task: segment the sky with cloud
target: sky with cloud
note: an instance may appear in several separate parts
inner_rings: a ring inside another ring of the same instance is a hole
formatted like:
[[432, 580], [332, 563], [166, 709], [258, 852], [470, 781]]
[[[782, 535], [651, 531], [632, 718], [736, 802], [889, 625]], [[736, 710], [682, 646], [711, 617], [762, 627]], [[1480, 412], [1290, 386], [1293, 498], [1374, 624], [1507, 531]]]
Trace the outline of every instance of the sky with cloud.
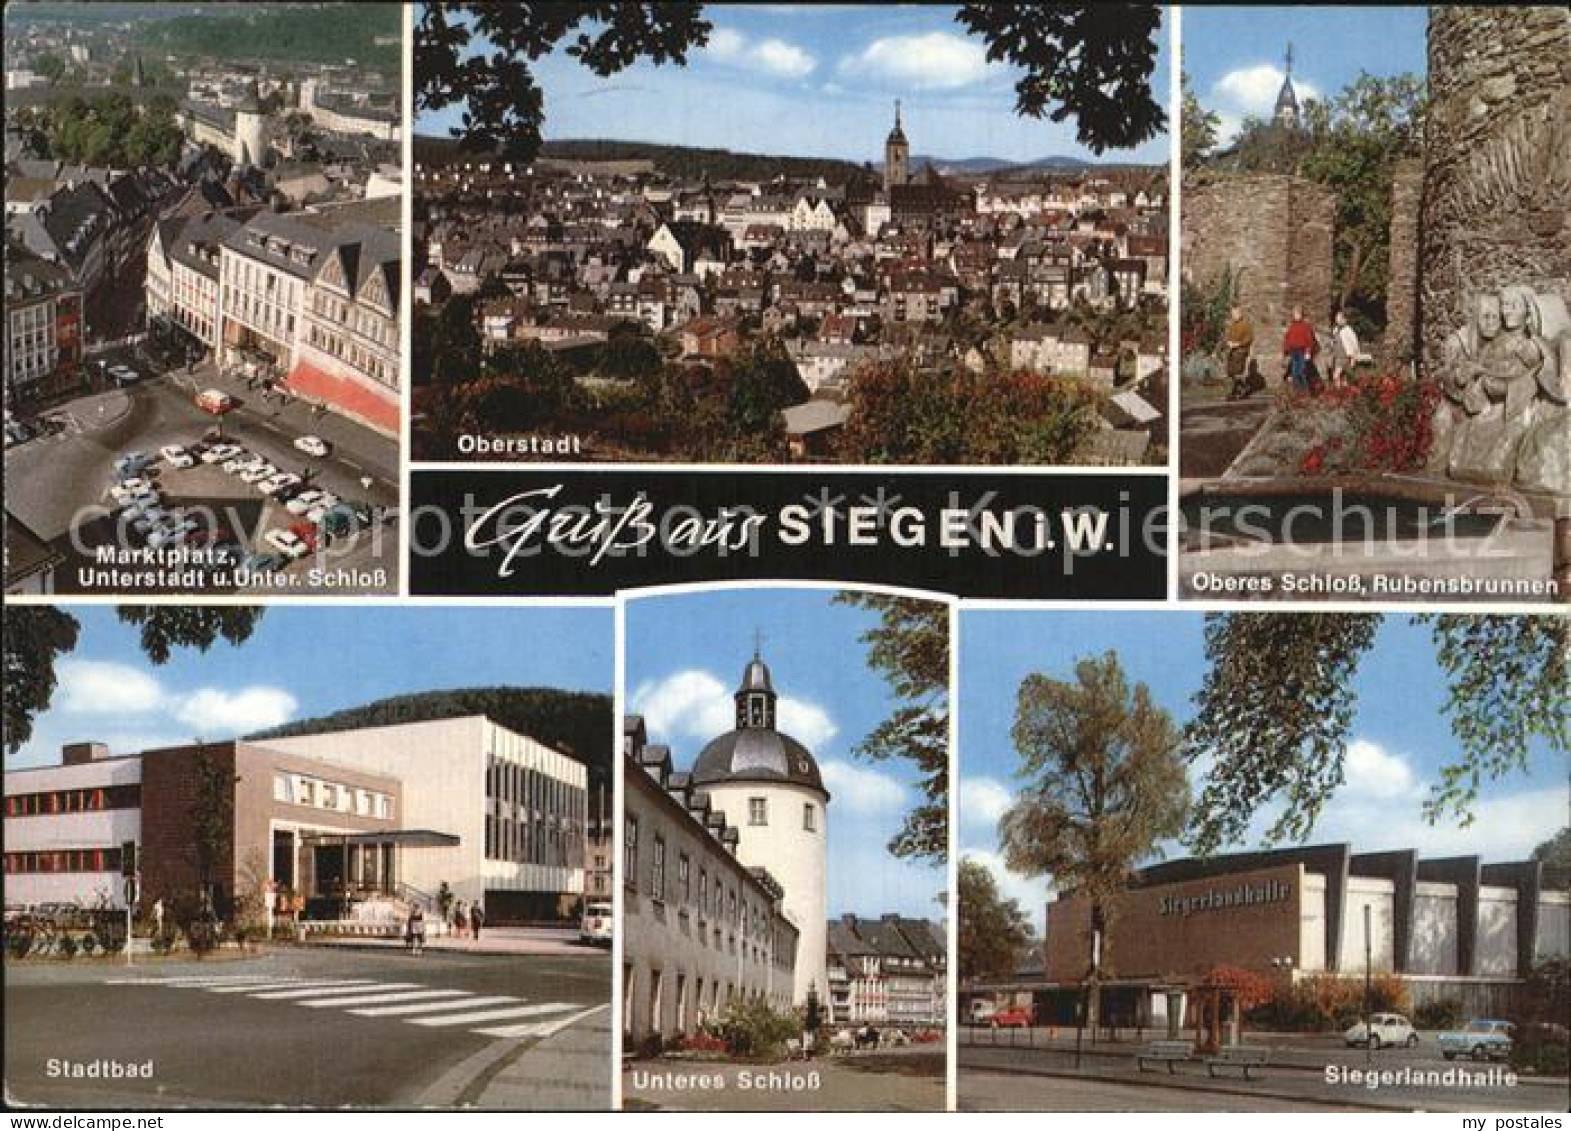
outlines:
[[[1345, 766], [1346, 782], [1323, 810], [1310, 843], [1349, 842], [1356, 852], [1414, 848], [1429, 856], [1479, 854], [1488, 862], [1520, 859], [1566, 824], [1571, 805], [1565, 759], [1538, 746], [1527, 771], [1484, 786], [1473, 826], [1426, 825], [1420, 808], [1439, 769], [1457, 749], [1442, 709], [1447, 695], [1428, 629], [1395, 614], [1387, 618], [1354, 681], [1358, 699]], [[1202, 614], [1186, 612], [1146, 613], [973, 612], [962, 615], [961, 648], [959, 836], [962, 855], [976, 856], [993, 869], [1006, 893], [1020, 900], [1040, 934], [1050, 881], [1007, 873], [998, 851], [997, 823], [1014, 798], [1018, 760], [1010, 736], [1018, 686], [1033, 671], [1071, 679], [1076, 660], [1116, 650], [1131, 683], [1144, 682], [1180, 725], [1187, 721], [1206, 668]], [[1272, 813], [1255, 821], [1256, 838], [1271, 824]], [[1183, 855], [1182, 847], [1172, 845], [1168, 856]]]
[[1235, 135], [1244, 117], [1269, 118], [1284, 77], [1284, 56], [1289, 43], [1293, 50], [1293, 79], [1300, 101], [1333, 95], [1363, 72], [1382, 77], [1425, 72], [1426, 9], [1422, 6], [1336, 7], [1302, 5], [1270, 7], [1186, 7], [1182, 19], [1183, 67], [1201, 104], [1221, 118], [1219, 136], [1224, 143]]
[[272, 606], [250, 638], [238, 647], [221, 641], [206, 652], [178, 649], [167, 664], [155, 667], [139, 649], [137, 628], [119, 622], [112, 607], [73, 607], [82, 628], [77, 648], [57, 663], [57, 686], [50, 708], [35, 718], [32, 739], [6, 761], [6, 768], [58, 764], [62, 743], [104, 741], [116, 755], [201, 740], [218, 740], [404, 693], [480, 685], [545, 686], [610, 694], [613, 688], [613, 615], [610, 609], [399, 608], [366, 604], [352, 608]]
[[689, 769], [705, 743], [734, 727], [733, 695], [753, 651], [755, 630], [763, 635], [763, 653], [778, 695], [779, 729], [803, 742], [815, 755], [831, 797], [828, 807], [828, 906], [831, 917], [845, 912], [875, 916], [889, 911], [937, 919], [942, 913], [934, 898], [944, 889], [944, 870], [895, 859], [885, 849], [918, 798], [915, 775], [905, 763], [865, 761], [852, 750], [895, 706], [883, 677], [868, 668], [860, 634], [878, 622], [873, 613], [832, 603], [831, 590], [753, 589], [641, 598], [627, 603], [625, 643], [627, 708], [644, 716], [652, 741], [669, 744], [678, 769]]
[[[1015, 70], [987, 60], [984, 43], [955, 22], [953, 5], [704, 5], [713, 27], [707, 47], [691, 54], [685, 67], [638, 64], [602, 80], [559, 51], [535, 64], [534, 72], [545, 98], [545, 135], [548, 139], [606, 138], [732, 149], [738, 151], [879, 162], [897, 98], [903, 101], [905, 126], [914, 153], [954, 160], [979, 156], [1028, 161], [1061, 154], [1094, 160], [1094, 155], [1076, 144], [1074, 124], [1020, 118], [1013, 112]], [[1168, 142], [1164, 135], [1133, 151], [1108, 152], [1104, 160], [1167, 162]], [[463, 112], [456, 106], [418, 119], [420, 132], [445, 134]], [[1163, 29], [1154, 86], [1164, 104], [1168, 90], [1167, 35]]]

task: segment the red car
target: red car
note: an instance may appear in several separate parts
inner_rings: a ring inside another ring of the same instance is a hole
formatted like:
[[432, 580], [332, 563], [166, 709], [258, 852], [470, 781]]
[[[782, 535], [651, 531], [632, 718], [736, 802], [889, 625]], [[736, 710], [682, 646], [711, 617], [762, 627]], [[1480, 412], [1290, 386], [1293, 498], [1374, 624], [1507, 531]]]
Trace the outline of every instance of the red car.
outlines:
[[1000, 1010], [994, 1013], [988, 1021], [989, 1026], [993, 1028], [1029, 1028], [1033, 1024], [1030, 1010], [1017, 1008]]

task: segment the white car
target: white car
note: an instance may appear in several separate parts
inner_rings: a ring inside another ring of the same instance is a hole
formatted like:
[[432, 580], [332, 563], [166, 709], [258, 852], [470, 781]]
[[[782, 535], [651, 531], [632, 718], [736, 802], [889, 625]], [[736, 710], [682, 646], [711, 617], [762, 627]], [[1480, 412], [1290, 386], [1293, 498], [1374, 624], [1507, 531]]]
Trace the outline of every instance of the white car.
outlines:
[[1376, 1013], [1371, 1015], [1367, 1025], [1363, 1022], [1356, 1023], [1344, 1033], [1344, 1039], [1348, 1047], [1357, 1047], [1367, 1045], [1372, 1050], [1388, 1047], [1415, 1047], [1419, 1042], [1419, 1035], [1405, 1016], [1394, 1013]]
[[133, 516], [133, 527], [140, 532], [149, 533], [167, 523], [175, 517], [174, 513], [154, 504], [126, 512]]
[[279, 470], [270, 463], [262, 463], [248, 467], [240, 472], [240, 477], [243, 482], [254, 485], [258, 484], [278, 474]]
[[261, 457], [243, 452], [224, 461], [221, 469], [230, 474], [238, 474], [266, 463]]
[[155, 487], [149, 479], [137, 477], [120, 481], [110, 488], [111, 497], [121, 504], [127, 504], [134, 498], [156, 493]]
[[179, 445], [169, 445], [160, 449], [160, 455], [163, 460], [172, 467], [179, 469], [191, 468], [197, 460], [185, 448]]
[[272, 529], [264, 536], [264, 540], [269, 546], [292, 559], [296, 559], [304, 555], [309, 551], [306, 543], [296, 535], [287, 530], [279, 529]]
[[202, 462], [208, 464], [216, 463], [221, 464], [244, 457], [245, 452], [239, 445], [227, 443], [220, 443], [204, 450], [201, 456]]
[[311, 489], [302, 492], [287, 501], [285, 505], [289, 512], [296, 515], [304, 515], [328, 496], [327, 492], [317, 489]]
[[300, 476], [292, 473], [281, 472], [264, 480], [256, 485], [259, 491], [267, 495], [273, 495], [279, 490], [297, 485], [302, 481]]
[[309, 455], [316, 457], [325, 457], [330, 449], [328, 444], [319, 437], [312, 435], [307, 435], [297, 438], [294, 442], [295, 448]]
[[336, 496], [328, 495], [309, 509], [306, 514], [309, 521], [315, 524], [321, 524], [329, 513], [341, 503]]

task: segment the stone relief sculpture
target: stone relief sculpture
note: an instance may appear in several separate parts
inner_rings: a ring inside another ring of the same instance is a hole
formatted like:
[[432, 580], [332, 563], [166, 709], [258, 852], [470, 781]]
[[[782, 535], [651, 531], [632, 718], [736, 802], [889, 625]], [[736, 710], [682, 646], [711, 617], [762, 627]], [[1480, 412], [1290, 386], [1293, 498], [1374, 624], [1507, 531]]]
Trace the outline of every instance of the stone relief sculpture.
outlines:
[[1445, 396], [1437, 414], [1431, 469], [1463, 481], [1501, 485], [1513, 484], [1535, 491], [1571, 494], [1571, 414], [1567, 407], [1571, 360], [1571, 321], [1564, 300], [1553, 294], [1540, 295], [1526, 286], [1512, 285], [1476, 296], [1471, 321], [1448, 337], [1443, 350], [1440, 384]]

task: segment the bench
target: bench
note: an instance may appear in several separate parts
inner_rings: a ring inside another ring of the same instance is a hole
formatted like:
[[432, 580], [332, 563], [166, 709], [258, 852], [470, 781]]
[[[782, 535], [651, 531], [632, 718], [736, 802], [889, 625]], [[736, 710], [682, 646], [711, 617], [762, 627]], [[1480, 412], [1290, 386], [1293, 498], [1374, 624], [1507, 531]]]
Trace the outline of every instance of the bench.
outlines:
[[1208, 1073], [1214, 1077], [1218, 1067], [1241, 1069], [1244, 1079], [1250, 1079], [1251, 1069], [1269, 1064], [1270, 1050], [1263, 1047], [1237, 1045], [1220, 1047], [1214, 1055], [1206, 1060]]
[[1187, 1062], [1194, 1058], [1193, 1046], [1186, 1040], [1153, 1040], [1145, 1050], [1137, 1055], [1137, 1066], [1143, 1073], [1146, 1061], [1165, 1062], [1169, 1073], [1175, 1075], [1174, 1065], [1179, 1062]]

